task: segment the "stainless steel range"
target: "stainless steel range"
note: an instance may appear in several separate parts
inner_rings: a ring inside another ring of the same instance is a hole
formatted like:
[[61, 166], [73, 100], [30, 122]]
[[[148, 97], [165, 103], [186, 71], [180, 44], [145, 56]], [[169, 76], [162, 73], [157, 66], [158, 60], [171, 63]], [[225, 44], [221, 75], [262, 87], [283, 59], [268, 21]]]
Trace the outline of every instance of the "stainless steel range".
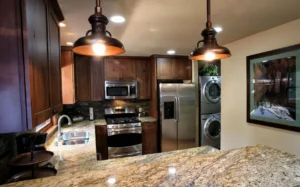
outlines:
[[105, 117], [107, 124], [107, 138], [108, 154], [108, 158], [116, 158], [140, 155], [142, 154], [142, 132], [141, 123], [139, 119], [138, 121], [137, 115], [134, 108], [126, 107], [116, 107], [112, 108], [105, 108]]

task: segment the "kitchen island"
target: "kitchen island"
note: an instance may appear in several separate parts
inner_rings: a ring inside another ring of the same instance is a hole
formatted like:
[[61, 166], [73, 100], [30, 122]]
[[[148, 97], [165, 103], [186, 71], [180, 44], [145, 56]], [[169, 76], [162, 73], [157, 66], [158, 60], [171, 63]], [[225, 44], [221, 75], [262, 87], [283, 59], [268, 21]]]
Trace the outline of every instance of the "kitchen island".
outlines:
[[85, 166], [81, 166], [75, 171], [66, 172], [57, 176], [8, 184], [7, 186], [109, 186], [204, 186], [261, 186], [265, 187], [270, 186], [295, 186], [300, 185], [300, 159], [296, 156], [271, 148], [261, 145], [248, 147], [223, 151], [219, 151], [211, 147], [201, 147], [177, 151], [132, 157], [99, 161], [86, 162]]

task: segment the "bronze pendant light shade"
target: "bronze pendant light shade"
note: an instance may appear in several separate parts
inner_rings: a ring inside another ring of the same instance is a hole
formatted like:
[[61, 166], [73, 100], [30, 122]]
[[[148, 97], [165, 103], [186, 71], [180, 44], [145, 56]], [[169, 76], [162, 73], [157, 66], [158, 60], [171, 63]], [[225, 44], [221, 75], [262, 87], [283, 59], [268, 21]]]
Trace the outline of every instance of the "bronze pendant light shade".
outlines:
[[110, 33], [106, 29], [106, 25], [107, 25], [109, 21], [108, 21], [107, 17], [102, 14], [102, 10], [100, 6], [100, 0], [96, 0], [96, 4], [95, 13], [89, 17], [89, 21], [92, 27], [92, 29], [88, 31], [87, 30], [86, 36], [79, 38], [74, 44], [73, 48], [73, 52], [81, 55], [94, 56], [109, 56], [118, 55], [124, 53], [125, 51], [123, 44], [118, 40], [112, 37]]
[[[215, 35], [216, 37], [217, 32], [213, 29], [211, 20], [210, 1], [211, 0], [207, 0], [207, 18], [206, 29], [203, 30], [201, 34], [203, 36], [203, 40], [199, 41], [197, 44], [197, 48], [190, 54], [189, 59], [194, 60], [201, 60], [210, 61], [214, 60], [227, 58], [231, 56], [230, 50], [225, 47], [221, 46], [218, 45], [217, 41]], [[200, 43], [204, 43], [202, 47], [198, 47]]]

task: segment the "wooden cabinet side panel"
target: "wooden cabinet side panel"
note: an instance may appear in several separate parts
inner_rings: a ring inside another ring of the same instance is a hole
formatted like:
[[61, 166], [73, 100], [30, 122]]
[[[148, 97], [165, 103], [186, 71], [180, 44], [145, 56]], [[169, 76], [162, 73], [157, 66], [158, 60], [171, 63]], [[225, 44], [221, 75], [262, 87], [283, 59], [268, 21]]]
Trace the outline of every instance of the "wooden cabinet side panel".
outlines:
[[75, 83], [76, 97], [76, 101], [90, 101], [91, 97], [91, 91], [90, 80], [91, 76], [90, 75], [90, 57], [86, 56], [76, 55], [75, 58]]
[[143, 122], [142, 125], [142, 140], [143, 154], [146, 154], [157, 153], [157, 138], [158, 140], [157, 131], [157, 122]]
[[[101, 159], [104, 160], [108, 159], [108, 155], [107, 140], [107, 129], [106, 125], [101, 126], [99, 125], [97, 126], [95, 126], [96, 145], [96, 152], [97, 154], [101, 154]], [[97, 160], [99, 160], [99, 157], [97, 157]]]
[[63, 50], [65, 51], [61, 51], [61, 63], [62, 69], [61, 67], [62, 86], [62, 98], [63, 104], [74, 104], [75, 102], [75, 92], [74, 87], [75, 89], [74, 80], [74, 65], [73, 52], [71, 51], [67, 51]]
[[103, 101], [104, 99], [104, 64], [102, 59], [98, 58], [93, 58], [91, 62], [91, 101]]
[[151, 70], [150, 72], [151, 65], [149, 60], [137, 60], [136, 63], [136, 67], [137, 71], [136, 71], [138, 86], [138, 93], [139, 99], [150, 99], [151, 97]]
[[[22, 3], [19, 1], [0, 1], [0, 29], [1, 27], [0, 58], [1, 59], [0, 66], [1, 71], [0, 78], [1, 101], [0, 110], [0, 133], [19, 132], [26, 131], [26, 125], [25, 84], [24, 86], [25, 79], [23, 62], [22, 35], [21, 20], [22, 20], [20, 7]], [[0, 181], [4, 180], [5, 177], [9, 177], [9, 173], [3, 174], [4, 170], [1, 171]]]

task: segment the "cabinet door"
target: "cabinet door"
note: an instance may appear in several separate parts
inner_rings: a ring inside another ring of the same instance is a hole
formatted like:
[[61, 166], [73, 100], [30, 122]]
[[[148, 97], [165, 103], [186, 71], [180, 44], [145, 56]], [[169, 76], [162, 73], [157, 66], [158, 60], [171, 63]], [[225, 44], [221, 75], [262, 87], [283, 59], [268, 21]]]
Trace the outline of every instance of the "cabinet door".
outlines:
[[121, 75], [120, 68], [120, 60], [114, 59], [106, 59], [104, 60], [105, 76], [105, 80], [120, 80]]
[[91, 88], [90, 83], [91, 79], [90, 72], [90, 63], [91, 57], [86, 56], [76, 55], [75, 58], [75, 79], [76, 85], [75, 83], [76, 97], [76, 101], [90, 101], [91, 97]]
[[121, 76], [121, 80], [136, 80], [136, 65], [135, 60], [127, 59], [120, 59]]
[[62, 86], [62, 98], [63, 104], [74, 104], [75, 102], [75, 89], [74, 73], [74, 63], [73, 52], [70, 50], [62, 50], [61, 53], [61, 66]]
[[146, 154], [157, 153], [157, 122], [143, 122], [142, 125], [142, 142], [143, 154]]
[[[107, 126], [105, 125], [97, 125], [96, 124], [95, 129], [96, 146], [97, 160], [103, 159], [101, 160], [105, 160], [108, 159], [108, 155], [107, 140]], [[101, 155], [101, 159], [98, 155], [98, 154]]]
[[164, 58], [157, 58], [157, 79], [173, 79], [172, 64], [172, 59]]
[[32, 123], [32, 127], [34, 127], [51, 117], [52, 113], [50, 98], [49, 70], [48, 51], [48, 36], [47, 13], [47, 5], [44, 0], [37, 1], [33, 0], [28, 0], [30, 1], [26, 1], [26, 13], [28, 41], [29, 72], [30, 78], [30, 93], [31, 103]]
[[138, 93], [139, 99], [150, 99], [151, 97], [151, 91], [150, 70], [150, 60], [137, 60], [136, 63], [137, 73], [136, 71], [138, 86]]
[[49, 22], [50, 48], [49, 52], [50, 74], [50, 88], [51, 102], [52, 108], [54, 113], [62, 111], [62, 96], [61, 77], [61, 73], [60, 52], [60, 43], [59, 28], [52, 14], [50, 14], [49, 17]]
[[104, 71], [103, 64], [103, 60], [99, 58], [95, 57], [96, 58], [92, 58], [90, 66], [91, 76], [91, 101], [103, 101], [104, 99], [104, 74], [103, 76]]
[[190, 60], [188, 59], [173, 59], [172, 69], [173, 73], [173, 79], [184, 80], [191, 80], [192, 76], [192, 65]]

